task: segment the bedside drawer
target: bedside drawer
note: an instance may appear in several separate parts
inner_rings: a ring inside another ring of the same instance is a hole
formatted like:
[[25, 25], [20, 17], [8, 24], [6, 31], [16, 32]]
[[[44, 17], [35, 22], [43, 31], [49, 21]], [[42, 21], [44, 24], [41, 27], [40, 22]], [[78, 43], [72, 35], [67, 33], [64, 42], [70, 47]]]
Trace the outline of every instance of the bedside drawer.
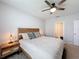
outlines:
[[15, 52], [19, 51], [20, 44], [18, 43], [20, 42], [12, 42], [14, 43], [9, 43], [11, 44], [7, 43], [0, 45], [0, 58], [3, 58]]
[[2, 53], [2, 58], [3, 58], [13, 53], [18, 51], [19, 48], [17, 47], [18, 48], [11, 49], [6, 51]]

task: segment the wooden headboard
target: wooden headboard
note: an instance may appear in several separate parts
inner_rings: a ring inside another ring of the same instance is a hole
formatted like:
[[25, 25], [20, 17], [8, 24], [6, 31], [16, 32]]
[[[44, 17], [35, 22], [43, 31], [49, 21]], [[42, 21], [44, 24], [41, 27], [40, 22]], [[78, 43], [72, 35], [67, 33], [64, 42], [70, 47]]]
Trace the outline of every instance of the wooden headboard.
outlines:
[[18, 28], [18, 41], [20, 37], [19, 33], [23, 33], [32, 32], [39, 32], [39, 28]]
[[18, 28], [18, 33], [22, 33], [33, 32], [39, 32], [39, 28]]

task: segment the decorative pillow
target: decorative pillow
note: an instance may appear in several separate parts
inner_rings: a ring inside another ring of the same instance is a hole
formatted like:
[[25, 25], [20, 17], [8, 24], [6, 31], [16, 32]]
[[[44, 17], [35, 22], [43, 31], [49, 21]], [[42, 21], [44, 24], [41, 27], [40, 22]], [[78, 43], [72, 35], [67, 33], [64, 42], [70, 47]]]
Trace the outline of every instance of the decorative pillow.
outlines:
[[23, 37], [24, 36], [20, 35], [18, 37], [19, 40], [23, 39]]
[[34, 32], [27, 32], [27, 33], [29, 37], [29, 39], [33, 39], [37, 37], [32, 33]]
[[28, 35], [26, 34], [28, 33], [20, 33], [19, 36], [20, 34], [23, 38], [24, 39], [29, 39]]
[[36, 38], [41, 36], [39, 32], [33, 32], [36, 37]]

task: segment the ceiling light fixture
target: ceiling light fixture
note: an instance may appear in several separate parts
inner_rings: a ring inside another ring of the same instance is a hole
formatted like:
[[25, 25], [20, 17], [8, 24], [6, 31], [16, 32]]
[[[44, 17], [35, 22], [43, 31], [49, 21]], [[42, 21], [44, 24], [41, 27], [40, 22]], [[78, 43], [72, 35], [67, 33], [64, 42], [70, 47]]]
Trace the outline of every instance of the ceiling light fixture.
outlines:
[[54, 8], [50, 9], [51, 12], [55, 12], [56, 10], [55, 6]]

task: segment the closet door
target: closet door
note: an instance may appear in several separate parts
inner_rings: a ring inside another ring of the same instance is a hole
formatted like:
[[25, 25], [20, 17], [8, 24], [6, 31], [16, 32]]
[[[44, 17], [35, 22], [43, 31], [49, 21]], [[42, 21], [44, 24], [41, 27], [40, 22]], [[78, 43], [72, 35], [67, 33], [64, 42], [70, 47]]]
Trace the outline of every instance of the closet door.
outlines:
[[79, 20], [75, 20], [77, 21], [74, 21], [74, 44], [79, 46]]

